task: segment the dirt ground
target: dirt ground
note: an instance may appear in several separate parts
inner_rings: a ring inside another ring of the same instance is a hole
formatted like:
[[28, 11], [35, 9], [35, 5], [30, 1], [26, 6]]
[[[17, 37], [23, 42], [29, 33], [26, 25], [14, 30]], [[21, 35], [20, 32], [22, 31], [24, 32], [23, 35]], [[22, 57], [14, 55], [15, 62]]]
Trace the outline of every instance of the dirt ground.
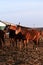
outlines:
[[4, 47], [0, 49], [0, 65], [43, 65], [43, 44], [42, 40], [37, 48], [35, 45], [33, 50], [33, 43], [27, 43], [29, 44], [25, 47], [23, 47], [23, 43], [22, 42], [20, 43], [19, 41], [16, 48], [16, 44], [14, 42], [14, 48], [12, 45], [11, 46], [8, 38], [5, 42], [6, 43]]

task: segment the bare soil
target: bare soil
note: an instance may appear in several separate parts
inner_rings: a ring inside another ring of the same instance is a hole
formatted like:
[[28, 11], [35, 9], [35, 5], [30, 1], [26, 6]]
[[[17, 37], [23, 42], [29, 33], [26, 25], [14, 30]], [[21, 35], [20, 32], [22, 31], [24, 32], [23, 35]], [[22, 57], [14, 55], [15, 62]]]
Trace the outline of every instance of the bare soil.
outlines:
[[[41, 41], [38, 47], [34, 46], [34, 50], [33, 47], [34, 43], [28, 43], [28, 44], [25, 48], [25, 45], [23, 48], [23, 43], [21, 42], [22, 43], [18, 42], [17, 44], [17, 48], [16, 45], [15, 41], [14, 43], [14, 47], [12, 46], [8, 38], [7, 40], [6, 38], [5, 42], [5, 46], [4, 47], [0, 49], [0, 65], [43, 65], [43, 42]], [[12, 44], [13, 44], [13, 43], [12, 42]]]

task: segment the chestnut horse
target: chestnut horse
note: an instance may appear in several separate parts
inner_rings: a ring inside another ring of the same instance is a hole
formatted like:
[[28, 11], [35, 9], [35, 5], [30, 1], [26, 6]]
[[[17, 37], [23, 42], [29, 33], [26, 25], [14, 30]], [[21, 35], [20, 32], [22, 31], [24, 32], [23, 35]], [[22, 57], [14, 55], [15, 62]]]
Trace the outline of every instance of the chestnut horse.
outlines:
[[30, 29], [30, 30], [25, 29], [25, 30], [20, 27], [17, 27], [16, 32], [14, 33], [18, 34], [19, 32], [23, 33], [21, 34], [24, 35], [26, 39], [24, 41], [25, 47], [27, 43], [31, 41], [29, 40], [33, 41], [36, 45], [40, 44], [37, 42], [39, 42], [40, 34], [40, 32], [34, 29]]
[[9, 44], [14, 46], [14, 40], [16, 37], [15, 33], [16, 27], [15, 25], [6, 25], [5, 29], [4, 29], [6, 33], [6, 39], [7, 37], [7, 33], [9, 33], [8, 36], [10, 37], [8, 37], [10, 42], [11, 43]]
[[16, 48], [17, 46], [17, 42], [18, 44], [17, 40], [21, 41], [21, 39], [24, 40], [25, 39], [24, 34], [23, 36], [21, 32], [16, 35], [15, 32], [17, 27], [12, 25], [7, 25], [5, 29], [5, 31], [6, 29], [8, 33], [9, 31], [9, 37], [11, 45], [15, 46], [14, 45], [15, 42], [16, 44]]

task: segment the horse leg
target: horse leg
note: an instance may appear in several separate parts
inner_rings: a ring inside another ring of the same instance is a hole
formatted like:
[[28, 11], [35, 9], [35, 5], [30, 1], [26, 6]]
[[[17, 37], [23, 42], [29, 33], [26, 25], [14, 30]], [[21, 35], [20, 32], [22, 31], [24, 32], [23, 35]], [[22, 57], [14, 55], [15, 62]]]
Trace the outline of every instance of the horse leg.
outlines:
[[12, 38], [9, 38], [10, 42], [10, 48], [12, 45]]
[[12, 43], [11, 43], [14, 48], [14, 39], [12, 37]]
[[37, 48], [39, 45], [39, 39], [37, 39]]
[[0, 48], [2, 48], [2, 40], [0, 38]]
[[2, 39], [2, 46], [5, 46], [5, 40], [3, 36]]
[[11, 46], [14, 47], [14, 38], [12, 38], [11, 41]]
[[33, 44], [33, 49], [36, 48], [37, 43], [36, 40], [33, 40], [34, 46]]
[[26, 49], [27, 43], [27, 42], [28, 41], [24, 40], [24, 45]]
[[16, 42], [16, 49], [17, 47], [17, 40], [15, 40]]

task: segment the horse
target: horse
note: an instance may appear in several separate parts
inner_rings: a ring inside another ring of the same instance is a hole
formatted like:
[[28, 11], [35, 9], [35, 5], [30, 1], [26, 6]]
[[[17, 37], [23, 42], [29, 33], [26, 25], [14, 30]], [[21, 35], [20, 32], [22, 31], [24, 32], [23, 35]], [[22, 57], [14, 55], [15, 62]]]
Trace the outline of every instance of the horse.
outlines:
[[9, 36], [10, 42], [13, 46], [14, 47], [15, 42], [16, 44], [16, 48], [17, 46], [17, 42], [18, 44], [17, 40], [21, 41], [21, 39], [24, 40], [25, 39], [24, 35], [22, 35], [21, 31], [20, 33], [16, 35], [15, 32], [17, 27], [16, 26], [8, 25], [7, 25], [5, 29], [5, 31], [6, 29], [8, 33], [9, 31]]
[[6, 39], [7, 37], [7, 33], [10, 33], [8, 34], [9, 38], [8, 36], [10, 42], [11, 43], [9, 44], [14, 46], [14, 39], [16, 38], [15, 35], [16, 37], [15, 32], [16, 26], [10, 25], [6, 25], [5, 29], [4, 29], [6, 33]]
[[40, 32], [34, 29], [28, 29], [30, 30], [26, 29], [25, 30], [20, 27], [17, 27], [16, 32], [16, 34], [20, 33], [21, 31], [22, 35], [26, 36], [25, 37], [24, 41], [25, 47], [29, 41], [30, 43], [30, 39], [32, 41], [37, 45], [39, 45], [38, 41], [39, 43], [40, 33]]
[[0, 30], [0, 47], [1, 49], [2, 45], [5, 45], [5, 41], [4, 37], [5, 33], [4, 30]]

